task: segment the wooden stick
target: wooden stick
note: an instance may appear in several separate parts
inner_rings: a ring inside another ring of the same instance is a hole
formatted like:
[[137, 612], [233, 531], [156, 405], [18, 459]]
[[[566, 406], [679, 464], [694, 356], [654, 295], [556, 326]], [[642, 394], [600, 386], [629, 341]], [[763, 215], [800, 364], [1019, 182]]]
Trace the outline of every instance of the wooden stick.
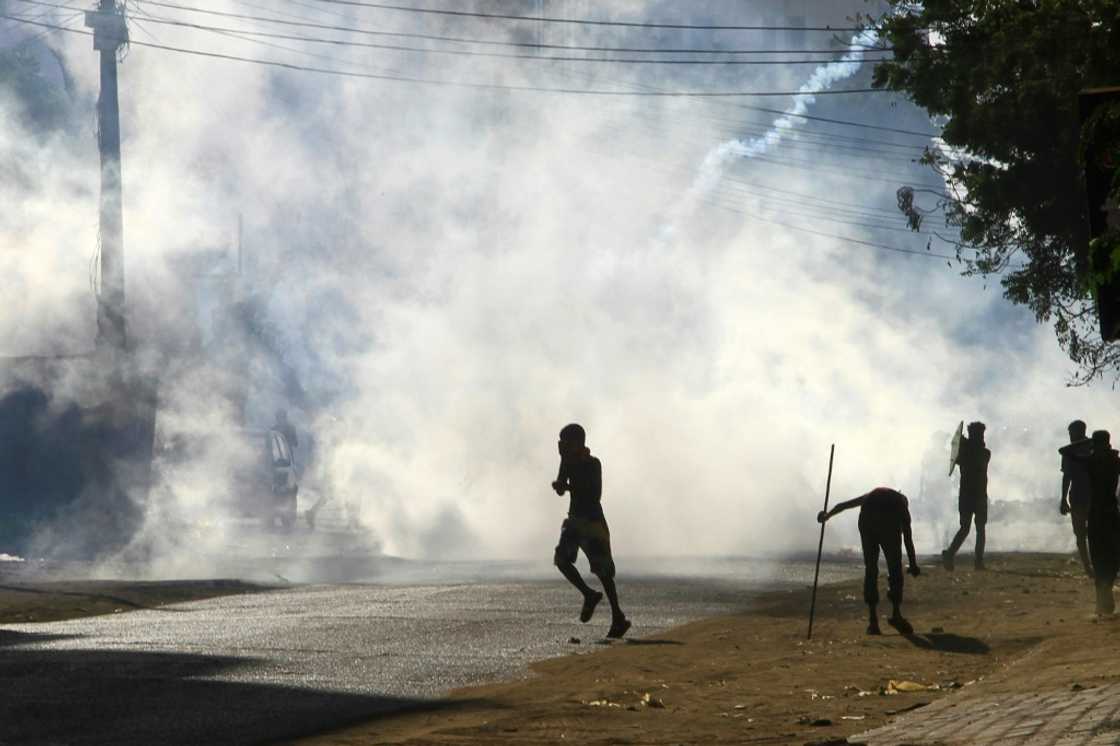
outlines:
[[[820, 535], [812, 593], [808, 629], [807, 640], [811, 639], [819, 574], [823, 548], [823, 542], [825, 530], [825, 523], [821, 522]], [[823, 512], [827, 513], [830, 493], [831, 475], [832, 475], [835, 444], [832, 444], [830, 448], [830, 455], [827, 481]]]

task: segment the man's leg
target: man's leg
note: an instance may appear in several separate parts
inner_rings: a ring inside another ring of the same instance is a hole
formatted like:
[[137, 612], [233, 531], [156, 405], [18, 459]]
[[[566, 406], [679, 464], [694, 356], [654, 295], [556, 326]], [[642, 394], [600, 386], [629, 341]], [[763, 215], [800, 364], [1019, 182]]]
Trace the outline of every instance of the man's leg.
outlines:
[[1093, 572], [1088, 550], [1086, 534], [1087, 528], [1087, 511], [1083, 508], [1071, 508], [1070, 513], [1078, 553], [1086, 573], [1089, 578], [1093, 578]]
[[612, 623], [606, 637], [615, 638], [622, 638], [631, 626], [631, 622], [627, 619], [620, 606], [616, 585], [614, 579], [613, 561], [608, 570], [600, 570], [597, 574], [602, 584], [610, 604], [612, 613]]
[[878, 564], [880, 547], [878, 539], [871, 527], [861, 520], [859, 526], [862, 550], [865, 567], [864, 590], [864, 600], [868, 607], [868, 621], [867, 634], [874, 635], [881, 634], [877, 614], [877, 605], [879, 600], [878, 585]]
[[588, 558], [592, 571], [599, 579], [610, 603], [612, 614], [612, 622], [607, 636], [613, 638], [622, 638], [631, 625], [621, 608], [615, 582], [615, 566], [610, 546], [609, 530], [604, 521], [593, 526], [582, 547]]
[[1105, 616], [1114, 612], [1113, 587], [1117, 572], [1115, 556], [1114, 539], [1108, 525], [1099, 525], [1091, 519], [1087, 530], [1088, 546], [1092, 564], [1096, 595], [1096, 612]]
[[974, 562], [975, 569], [980, 570], [985, 569], [984, 562], [984, 554], [986, 539], [987, 505], [987, 498], [978, 501], [976, 507], [974, 515], [976, 534]]
[[962, 502], [959, 510], [960, 526], [949, 547], [942, 552], [942, 561], [946, 569], [953, 570], [953, 559], [968, 535], [972, 521], [973, 515], [972, 507]]
[[565, 562], [557, 561], [556, 565], [566, 579], [582, 593], [586, 597], [596, 593], [586, 583], [582, 578], [579, 572], [572, 562], [564, 561]]
[[566, 520], [562, 526], [560, 539], [555, 549], [554, 556], [554, 563], [567, 580], [582, 593], [586, 600], [596, 593], [584, 581], [574, 564], [577, 557], [578, 547], [578, 542], [573, 535], [574, 530]]
[[625, 615], [621, 609], [618, 597], [617, 588], [613, 576], [600, 575], [599, 578], [603, 586], [604, 591], [610, 604], [612, 613], [612, 625], [616, 622], [626, 620]]
[[911, 634], [913, 630], [911, 625], [903, 616], [901, 612], [901, 604], [903, 596], [904, 578], [902, 563], [901, 535], [896, 528], [883, 538], [882, 547], [888, 570], [888, 596], [892, 604], [892, 615], [887, 622], [903, 634]]
[[1099, 612], [1111, 616], [1115, 611], [1115, 604], [1113, 587], [1120, 569], [1120, 534], [1116, 516], [1110, 516], [1102, 535], [1102, 560], [1104, 577], [1097, 576], [1098, 582]]

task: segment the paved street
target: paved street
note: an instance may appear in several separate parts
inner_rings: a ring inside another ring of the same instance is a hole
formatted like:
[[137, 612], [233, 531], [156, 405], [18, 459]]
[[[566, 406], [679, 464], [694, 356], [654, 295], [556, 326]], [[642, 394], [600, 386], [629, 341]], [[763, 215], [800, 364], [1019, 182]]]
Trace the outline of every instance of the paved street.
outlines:
[[958, 701], [950, 697], [900, 717], [890, 725], [851, 738], [849, 742], [877, 746], [893, 746], [897, 744], [966, 744], [970, 746], [1018, 745], [1041, 746], [1101, 746], [1120, 743], [1120, 683], [1075, 691], [1067, 690], [1043, 692], [998, 699]]
[[[501, 568], [464, 565], [429, 569], [432, 573], [457, 576], [454, 582], [299, 586], [259, 594], [218, 598], [179, 606], [48, 624], [8, 625], [0, 629], [0, 744], [54, 744], [253, 743], [307, 733], [405, 707], [438, 707], [438, 697], [452, 687], [524, 674], [530, 660], [597, 649], [610, 620], [605, 603], [589, 626], [577, 623], [578, 596], [561, 581], [547, 579], [468, 581], [470, 576]], [[624, 605], [635, 625], [631, 635], [644, 637], [694, 618], [741, 609], [765, 576], [772, 585], [774, 568], [761, 563], [706, 563], [707, 575], [684, 578], [650, 577], [621, 581]], [[811, 563], [787, 564], [777, 582], [802, 584], [811, 574]], [[850, 567], [827, 569], [824, 580], [853, 574]]]

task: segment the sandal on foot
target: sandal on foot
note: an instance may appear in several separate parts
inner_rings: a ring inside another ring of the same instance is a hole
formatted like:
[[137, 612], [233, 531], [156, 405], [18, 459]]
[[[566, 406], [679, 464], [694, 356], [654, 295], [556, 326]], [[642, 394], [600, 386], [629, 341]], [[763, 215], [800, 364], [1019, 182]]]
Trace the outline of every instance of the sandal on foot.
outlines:
[[892, 617], [887, 620], [889, 624], [902, 634], [905, 635], [913, 634], [913, 627], [904, 617], [899, 616], [897, 617]]
[[623, 618], [613, 622], [607, 634], [607, 638], [618, 639], [622, 638], [631, 626], [631, 622], [627, 619]]

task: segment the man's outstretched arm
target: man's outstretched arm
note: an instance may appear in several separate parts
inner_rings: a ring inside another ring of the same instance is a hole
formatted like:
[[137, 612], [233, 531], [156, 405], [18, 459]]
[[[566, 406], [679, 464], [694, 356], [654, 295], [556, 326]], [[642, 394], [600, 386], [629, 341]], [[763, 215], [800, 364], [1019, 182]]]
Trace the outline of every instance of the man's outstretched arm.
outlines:
[[823, 523], [834, 515], [849, 509], [862, 506], [866, 498], [866, 494], [859, 497], [843, 502], [837, 504], [827, 512], [821, 510], [818, 514], [818, 522]]
[[920, 569], [917, 561], [915, 548], [913, 543], [911, 525], [911, 520], [908, 508], [907, 506], [904, 511], [902, 531], [904, 544], [907, 553], [909, 566], [908, 571], [911, 575], [916, 576], [920, 575]]

